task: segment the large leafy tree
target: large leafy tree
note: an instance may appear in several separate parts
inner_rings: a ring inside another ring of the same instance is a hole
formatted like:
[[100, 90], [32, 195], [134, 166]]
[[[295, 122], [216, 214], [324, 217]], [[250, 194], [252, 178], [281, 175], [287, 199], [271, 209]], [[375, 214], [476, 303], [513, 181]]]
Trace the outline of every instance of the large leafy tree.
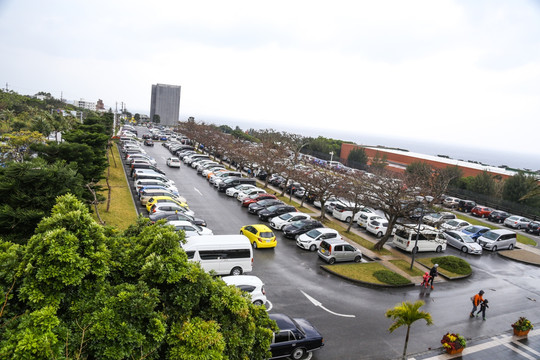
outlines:
[[516, 202], [524, 202], [523, 198], [533, 190], [537, 187], [537, 180], [533, 176], [529, 176], [521, 172], [505, 180], [503, 187], [502, 195], [503, 199]]
[[406, 360], [406, 355], [410, 332], [410, 328], [413, 323], [419, 320], [425, 320], [427, 325], [432, 325], [433, 323], [431, 316], [428, 312], [420, 311], [419, 308], [424, 305], [424, 301], [418, 300], [414, 304], [407, 301], [397, 305], [393, 308], [386, 311], [385, 316], [394, 320], [389, 329], [390, 333], [402, 326], [406, 326], [407, 330], [402, 358]]
[[20, 241], [29, 237], [40, 220], [49, 214], [50, 210], [55, 203], [56, 197], [64, 194], [71, 193], [78, 197], [82, 197], [83, 189], [83, 181], [81, 176], [77, 174], [77, 168], [73, 165], [68, 165], [62, 162], [48, 164], [42, 159], [38, 158], [22, 163], [10, 162], [4, 168], [0, 167], [0, 196], [2, 200], [0, 207], [0, 235], [9, 236]]
[[153, 224], [143, 217], [122, 234], [96, 224], [85, 206], [72, 195], [66, 195], [59, 198], [49, 217], [42, 219], [28, 245], [18, 245], [0, 240], [0, 353], [1, 359], [48, 359], [53, 358], [84, 359], [266, 359], [275, 325], [262, 307], [256, 306], [235, 287], [230, 287], [206, 273], [196, 264], [188, 262], [186, 254], [180, 247], [184, 235], [161, 223]]
[[347, 164], [351, 167], [359, 169], [363, 169], [363, 170], [367, 168], [368, 158], [368, 157], [364, 149], [364, 148], [359, 147], [352, 150], [350, 152], [347, 159]]

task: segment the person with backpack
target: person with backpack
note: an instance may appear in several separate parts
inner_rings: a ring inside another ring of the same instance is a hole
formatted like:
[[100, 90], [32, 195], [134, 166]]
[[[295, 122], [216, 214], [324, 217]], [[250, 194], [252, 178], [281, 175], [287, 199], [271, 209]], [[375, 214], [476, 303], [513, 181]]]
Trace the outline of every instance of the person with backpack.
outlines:
[[485, 322], [486, 319], [485, 314], [486, 310], [489, 306], [488, 305], [488, 299], [484, 299], [480, 304], [480, 308], [476, 314], [476, 317], [478, 317], [479, 313], [482, 312], [482, 317]]
[[484, 292], [483, 290], [480, 290], [478, 294], [474, 295], [471, 299], [473, 303], [473, 307], [471, 312], [470, 314], [470, 318], [474, 318], [475, 317], [474, 312], [477, 311], [477, 308], [484, 300], [482, 296], [483, 296]]

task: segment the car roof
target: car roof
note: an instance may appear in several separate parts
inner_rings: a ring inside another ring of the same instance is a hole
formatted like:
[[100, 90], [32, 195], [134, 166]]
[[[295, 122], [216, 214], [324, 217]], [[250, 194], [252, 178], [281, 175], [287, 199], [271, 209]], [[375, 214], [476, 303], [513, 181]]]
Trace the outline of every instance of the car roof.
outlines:
[[222, 277], [222, 280], [229, 285], [263, 285], [263, 283], [261, 279], [256, 276], [250, 275], [238, 275], [234, 276], [226, 276]]
[[296, 326], [292, 320], [292, 318], [287, 315], [283, 314], [275, 313], [273, 313], [268, 315], [270, 319], [274, 320], [277, 324], [279, 329], [282, 330], [289, 330], [296, 329]]
[[272, 231], [269, 227], [264, 224], [254, 224], [250, 225], [252, 226], [259, 231], [264, 232], [268, 231]]

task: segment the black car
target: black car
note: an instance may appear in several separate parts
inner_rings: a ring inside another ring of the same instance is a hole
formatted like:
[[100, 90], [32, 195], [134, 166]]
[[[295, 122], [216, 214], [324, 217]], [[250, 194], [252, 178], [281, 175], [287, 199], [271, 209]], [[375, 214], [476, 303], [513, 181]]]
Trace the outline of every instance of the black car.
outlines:
[[468, 200], [460, 200], [457, 207], [457, 210], [463, 212], [469, 212], [477, 205], [474, 201]]
[[263, 221], [267, 221], [271, 218], [281, 215], [285, 213], [292, 212], [296, 211], [296, 207], [284, 204], [277, 204], [279, 205], [274, 205], [262, 210], [258, 212], [258, 217]]
[[529, 232], [535, 234], [540, 235], [540, 222], [536, 221], [530, 221], [525, 229], [525, 230], [528, 234]]
[[493, 222], [503, 223], [506, 218], [510, 216], [510, 214], [506, 212], [502, 211], [494, 210], [496, 211], [492, 211], [488, 216], [488, 220], [489, 220]]
[[270, 349], [272, 355], [270, 359], [288, 358], [293, 359], [302, 359], [307, 353], [321, 348], [324, 344], [323, 338], [319, 331], [305, 319], [295, 318], [295, 319], [283, 314], [269, 314], [269, 318], [275, 321], [280, 331], [275, 334]]
[[197, 225], [206, 227], [207, 225], [206, 221], [202, 219], [193, 217], [187, 214], [179, 212], [173, 211], [165, 211], [149, 214], [149, 218], [153, 223], [159, 220], [164, 219], [167, 221], [173, 221], [178, 220], [189, 221]]
[[153, 140], [149, 139], [145, 139], [143, 143], [146, 146], [154, 146], [154, 144]]
[[258, 212], [270, 206], [279, 204], [283, 204], [283, 202], [277, 199], [264, 199], [251, 204], [248, 207], [248, 212], [252, 214], [258, 214]]
[[151, 135], [150, 137], [150, 134], [143, 134], [142, 137], [142, 139], [150, 139]]
[[294, 238], [298, 235], [300, 235], [312, 229], [325, 226], [321, 222], [311, 219], [307, 219], [305, 220], [300, 220], [287, 225], [282, 228], [284, 236], [288, 238]]

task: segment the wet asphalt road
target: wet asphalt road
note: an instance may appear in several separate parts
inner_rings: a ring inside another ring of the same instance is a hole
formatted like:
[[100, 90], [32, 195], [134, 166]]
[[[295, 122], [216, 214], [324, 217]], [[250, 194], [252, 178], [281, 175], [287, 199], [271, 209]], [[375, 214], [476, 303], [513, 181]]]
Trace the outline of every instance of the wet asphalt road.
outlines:
[[[384, 316], [385, 311], [403, 301], [425, 300], [426, 304], [421, 309], [431, 313], [435, 325], [428, 327], [421, 320], [413, 325], [407, 353], [411, 354], [439, 347], [442, 335], [448, 331], [458, 332], [469, 338], [475, 338], [499, 334], [509, 330], [511, 324], [520, 316], [526, 315], [534, 323], [540, 321], [540, 268], [511, 261], [492, 253], [486, 253], [481, 256], [464, 255], [449, 247], [445, 253], [463, 257], [472, 265], [474, 274], [467, 279], [437, 284], [434, 291], [422, 291], [418, 286], [398, 289], [365, 288], [335, 277], [319, 269], [323, 263], [316, 254], [298, 248], [293, 240], [286, 239], [277, 231], [278, 245], [275, 249], [255, 249], [254, 274], [264, 281], [271, 312], [280, 312], [308, 319], [325, 336], [325, 346], [314, 354], [312, 359], [324, 360], [343, 359], [383, 359], [398, 358], [402, 352], [406, 329], [402, 327], [393, 333], [387, 331], [392, 321]], [[185, 197], [197, 217], [205, 219], [215, 234], [237, 234], [242, 226], [259, 222], [256, 216], [248, 214], [237, 200], [220, 193], [193, 169], [183, 164], [181, 169], [168, 169], [165, 162], [170, 153], [156, 141], [156, 147], [146, 147], [147, 153], [156, 159], [159, 167], [167, 172], [167, 176], [175, 181], [181, 195]], [[491, 301], [486, 321], [467, 318], [471, 308], [470, 297], [481, 289], [486, 292], [485, 297]], [[308, 296], [321, 305], [314, 304]]]

